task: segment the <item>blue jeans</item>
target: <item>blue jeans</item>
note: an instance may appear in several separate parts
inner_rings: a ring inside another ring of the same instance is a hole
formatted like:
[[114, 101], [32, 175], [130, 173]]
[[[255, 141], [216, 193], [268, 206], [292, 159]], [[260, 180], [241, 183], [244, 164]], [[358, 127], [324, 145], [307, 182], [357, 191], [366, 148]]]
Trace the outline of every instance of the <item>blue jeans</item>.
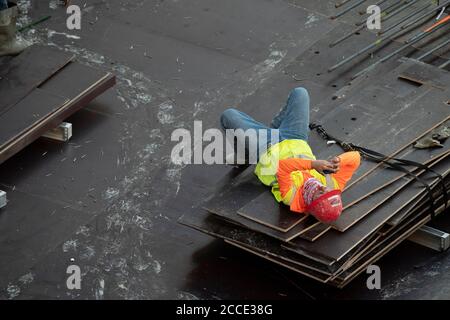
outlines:
[[6, 9], [8, 8], [8, 4], [7, 0], [0, 0], [0, 10]]
[[[250, 116], [238, 110], [231, 108], [224, 111], [220, 119], [221, 125], [224, 130], [229, 129], [241, 129], [245, 130], [252, 129], [266, 131], [267, 137], [267, 141], [258, 141], [258, 156], [264, 152], [270, 144], [282, 141], [288, 139], [299, 139], [307, 141], [309, 133], [309, 124], [310, 102], [308, 91], [304, 88], [299, 87], [292, 90], [286, 104], [274, 118], [271, 123], [270, 127], [262, 123], [257, 121]], [[279, 137], [279, 141], [272, 141], [275, 137]]]

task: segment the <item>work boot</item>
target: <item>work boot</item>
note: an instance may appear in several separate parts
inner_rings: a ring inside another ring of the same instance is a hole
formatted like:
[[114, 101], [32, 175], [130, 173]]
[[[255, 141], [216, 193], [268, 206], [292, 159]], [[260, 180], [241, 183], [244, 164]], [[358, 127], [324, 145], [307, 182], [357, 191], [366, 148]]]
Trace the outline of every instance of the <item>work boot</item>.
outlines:
[[18, 15], [18, 10], [17, 5], [8, 2], [9, 8], [0, 11], [0, 56], [11, 55], [16, 55], [20, 53], [29, 46], [28, 42], [24, 40], [16, 38], [16, 22]]

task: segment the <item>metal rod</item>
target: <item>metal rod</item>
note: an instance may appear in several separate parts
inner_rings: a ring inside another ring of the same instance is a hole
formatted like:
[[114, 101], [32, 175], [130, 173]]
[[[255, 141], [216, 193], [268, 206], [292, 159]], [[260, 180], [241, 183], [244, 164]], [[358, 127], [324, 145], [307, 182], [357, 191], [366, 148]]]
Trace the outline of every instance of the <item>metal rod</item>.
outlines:
[[[399, 2], [394, 3], [390, 5], [384, 9], [383, 10], [380, 14], [380, 17], [383, 18], [384, 18], [391, 13], [389, 10], [394, 8], [402, 4], [402, 1], [399, 1]], [[361, 21], [357, 23], [355, 24], [357, 25], [366, 25], [367, 21], [367, 19], [365, 19]], [[403, 1], [404, 2], [409, 2], [407, 1]], [[416, 1], [418, 0], [414, 0]]]
[[[331, 72], [356, 58], [379, 45], [386, 40], [387, 40], [398, 35], [399, 34], [403, 31], [401, 28], [400, 30], [396, 30], [393, 34], [387, 34], [382, 37], [374, 42], [365, 47], [359, 51], [341, 61], [330, 68], [329, 67], [328, 72]], [[437, 8], [433, 8], [432, 10], [427, 13], [429, 14], [435, 10]], [[446, 3], [450, 3], [450, 0], [443, 4], [445, 5]]]
[[335, 8], [338, 8], [351, 1], [353, 0], [343, 0], [342, 2], [338, 3], [335, 4]]
[[450, 5], [450, 1], [447, 1], [435, 8], [432, 8], [426, 12], [422, 15], [417, 18], [416, 21], [414, 21], [401, 27], [401, 29], [405, 29], [422, 19], [428, 16], [436, 11], [441, 9], [449, 5]]
[[17, 30], [18, 32], [22, 32], [28, 29], [45, 21], [51, 18], [51, 16], [49, 15], [27, 25]]
[[[376, 3], [374, 4], [378, 6], [382, 4], [387, 1], [389, 0], [381, 0]], [[366, 14], [368, 12], [364, 11], [360, 11], [359, 14], [362, 15]]]
[[439, 66], [438, 68], [443, 69], [450, 65], [450, 60], [447, 61]]
[[[358, 32], [364, 29], [366, 25], [366, 20], [362, 21], [355, 24], [360, 26], [359, 27], [346, 34], [329, 45], [330, 47], [331, 48], [342, 42]], [[393, 7], [398, 5], [400, 3], [396, 3], [386, 8], [385, 10], [381, 15], [385, 14], [387, 10]], [[382, 21], [388, 19], [393, 16], [389, 15], [382, 17]], [[417, 1], [419, 0], [415, 0], [413, 1]], [[396, 14], [393, 12], [392, 12], [392, 13]]]
[[404, 4], [403, 6], [396, 9], [391, 12], [387, 13], [389, 14], [386, 18], [385, 20], [389, 19], [399, 13], [408, 8], [420, 0], [413, 0], [409, 2]]
[[390, 26], [387, 29], [379, 31], [378, 35], [381, 35], [389, 31], [406, 21], [418, 14], [420, 13], [431, 5], [432, 4], [428, 3], [426, 5], [417, 10], [412, 12], [408, 15], [404, 17]]
[[418, 56], [417, 60], [421, 60], [427, 56], [440, 49], [449, 44], [450, 44], [450, 39], [448, 39], [448, 40], [444, 42], [432, 49], [427, 52], [426, 52], [419, 57]]
[[341, 16], [355, 8], [363, 3], [367, 1], [368, 0], [358, 0], [358, 1], [342, 11], [333, 16], [329, 17], [332, 19], [335, 19]]
[[358, 57], [373, 48], [374, 48], [379, 45], [386, 40], [391, 38], [391, 37], [397, 35], [395, 34], [389, 34], [391, 35], [386, 35], [380, 38], [374, 42], [365, 47], [359, 51], [346, 58], [328, 69], [328, 72], [331, 72], [345, 64]]
[[353, 35], [362, 30], [365, 28], [365, 25], [363, 25], [359, 27], [346, 34], [329, 45], [330, 49], [331, 48], [344, 41], [349, 38]]
[[[382, 58], [376, 62], [359, 72], [352, 77], [352, 80], [367, 72], [371, 70], [380, 64], [394, 56], [402, 51], [407, 48], [421, 40], [427, 36], [445, 26], [449, 19], [442, 19], [441, 21], [431, 27], [420, 33], [414, 36], [404, 43], [407, 43], [393, 52]], [[450, 18], [450, 16], [447, 17]]]

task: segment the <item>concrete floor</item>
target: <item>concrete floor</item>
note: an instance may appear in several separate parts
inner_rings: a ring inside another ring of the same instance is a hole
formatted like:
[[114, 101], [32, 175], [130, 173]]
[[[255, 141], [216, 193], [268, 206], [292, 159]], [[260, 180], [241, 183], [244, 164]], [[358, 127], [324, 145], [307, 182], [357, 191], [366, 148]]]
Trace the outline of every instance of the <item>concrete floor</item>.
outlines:
[[[116, 73], [118, 85], [68, 120], [74, 124], [74, 136], [70, 143], [63, 144], [39, 140], [0, 166], [0, 188], [8, 192], [9, 205], [0, 211], [0, 298], [7, 299], [328, 299], [450, 298], [449, 281], [450, 255], [437, 253], [405, 242], [379, 262], [382, 272], [382, 291], [368, 291], [363, 275], [344, 290], [333, 289], [277, 267], [178, 224], [177, 219], [196, 205], [213, 190], [216, 183], [231, 171], [229, 167], [200, 165], [180, 166], [170, 162], [172, 131], [177, 128], [192, 128], [194, 120], [202, 120], [204, 129], [218, 126], [218, 116], [226, 107], [237, 106], [267, 122], [281, 106], [290, 90], [300, 85], [310, 89], [313, 104], [332, 97], [333, 93], [348, 80], [344, 77], [319, 75], [318, 69], [326, 69], [331, 63], [326, 52], [321, 64], [305, 66], [296, 65], [295, 58], [304, 53], [321, 56], [311, 45], [337, 30], [348, 29], [352, 17], [345, 17], [338, 22], [327, 19], [333, 1], [241, 0], [123, 0], [71, 1], [83, 8], [82, 31], [68, 31], [65, 10], [51, 1], [22, 1], [18, 2], [22, 9], [21, 26], [51, 13], [51, 20], [26, 33], [28, 39], [74, 53], [80, 63]], [[81, 267], [82, 289], [71, 291], [66, 288], [66, 268], [73, 263]], [[295, 81], [287, 70], [298, 70]]]

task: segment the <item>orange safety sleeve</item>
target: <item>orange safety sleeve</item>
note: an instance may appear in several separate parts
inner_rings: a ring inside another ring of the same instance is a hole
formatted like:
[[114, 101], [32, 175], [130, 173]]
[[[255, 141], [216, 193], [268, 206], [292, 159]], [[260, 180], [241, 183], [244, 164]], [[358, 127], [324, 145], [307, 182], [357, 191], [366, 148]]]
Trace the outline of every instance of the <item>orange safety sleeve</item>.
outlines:
[[352, 152], [347, 152], [339, 155], [340, 160], [341, 160], [340, 164], [340, 168], [338, 172], [331, 175], [335, 178], [339, 185], [339, 189], [342, 190], [344, 189], [346, 184], [351, 178], [353, 174], [358, 168], [360, 164], [360, 156], [359, 152], [355, 151], [350, 151]]
[[279, 186], [280, 191], [283, 198], [290, 189], [292, 185], [291, 173], [295, 171], [308, 170], [312, 170], [312, 160], [306, 159], [292, 158], [285, 159], [279, 160], [278, 167], [277, 175], [277, 179]]

